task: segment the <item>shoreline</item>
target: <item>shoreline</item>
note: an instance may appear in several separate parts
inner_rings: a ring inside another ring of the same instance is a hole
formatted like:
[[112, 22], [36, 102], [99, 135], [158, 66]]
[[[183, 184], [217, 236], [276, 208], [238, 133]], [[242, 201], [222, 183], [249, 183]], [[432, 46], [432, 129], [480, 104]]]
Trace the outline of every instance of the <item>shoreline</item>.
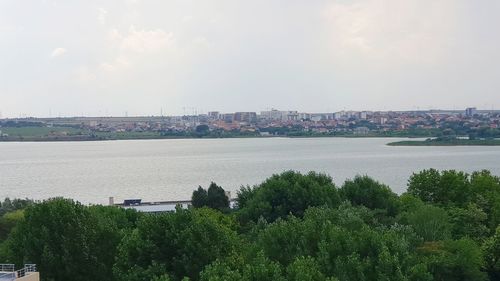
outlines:
[[412, 147], [421, 146], [500, 146], [500, 139], [486, 140], [465, 140], [459, 139], [457, 140], [450, 140], [438, 141], [434, 140], [414, 141], [401, 141], [388, 143], [387, 146], [414, 146]]
[[421, 136], [392, 136], [368, 135], [364, 136], [346, 135], [340, 135], [336, 136], [334, 135], [288, 136], [284, 135], [282, 136], [278, 135], [268, 136], [245, 136], [232, 136], [216, 137], [206, 136], [202, 137], [176, 136], [143, 137], [115, 138], [93, 138], [71, 137], [59, 137], [47, 138], [39, 137], [31, 138], [27, 137], [19, 138], [14, 138], [10, 137], [6, 138], [0, 138], [0, 143], [25, 142], [81, 142], [109, 141], [130, 140], [176, 140], [209, 139], [259, 139], [282, 138], [294, 139], [309, 138], [311, 139], [316, 138], [338, 138], [355, 139], [357, 138], [362, 139], [375, 138], [379, 139], [381, 138], [419, 139], [426, 138]]

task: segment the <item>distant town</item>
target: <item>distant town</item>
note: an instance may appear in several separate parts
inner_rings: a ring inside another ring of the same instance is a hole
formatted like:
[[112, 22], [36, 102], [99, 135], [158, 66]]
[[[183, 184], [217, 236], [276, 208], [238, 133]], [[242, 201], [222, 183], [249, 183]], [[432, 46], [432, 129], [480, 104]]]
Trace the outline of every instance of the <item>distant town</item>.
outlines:
[[308, 113], [290, 110], [283, 111], [275, 109], [259, 112], [242, 112], [226, 113], [213, 111], [203, 114], [176, 116], [109, 117], [69, 117], [47, 118], [14, 118], [0, 119], [0, 140], [8, 141], [93, 140], [120, 139], [190, 138], [257, 137], [269, 137], [276, 136], [299, 137], [342, 136], [360, 137], [365, 136], [383, 137], [420, 137], [465, 136], [472, 138], [500, 138], [500, 110], [479, 110], [473, 107], [463, 110], [393, 111], [343, 111], [331, 113]]

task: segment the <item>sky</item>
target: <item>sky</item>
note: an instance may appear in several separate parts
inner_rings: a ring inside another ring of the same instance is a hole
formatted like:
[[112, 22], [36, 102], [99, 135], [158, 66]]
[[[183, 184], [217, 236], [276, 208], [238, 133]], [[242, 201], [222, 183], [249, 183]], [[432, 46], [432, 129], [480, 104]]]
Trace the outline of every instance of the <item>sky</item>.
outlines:
[[500, 110], [500, 0], [258, 0], [246, 1], [224, 0], [51, 0], [0, 0], [0, 117], [113, 116], [193, 114], [211, 111], [225, 112], [266, 110], [273, 108], [306, 112], [333, 112], [341, 110], [390, 110], [492, 108]]

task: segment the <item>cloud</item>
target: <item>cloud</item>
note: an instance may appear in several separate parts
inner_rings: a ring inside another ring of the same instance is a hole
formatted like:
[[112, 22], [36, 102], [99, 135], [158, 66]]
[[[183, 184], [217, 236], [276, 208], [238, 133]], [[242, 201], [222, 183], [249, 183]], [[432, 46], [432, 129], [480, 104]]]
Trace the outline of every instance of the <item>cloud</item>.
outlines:
[[111, 38], [120, 46], [121, 50], [130, 52], [141, 53], [146, 53], [159, 51], [168, 47], [172, 45], [174, 38], [172, 31], [168, 33], [160, 29], [150, 30], [137, 30], [133, 25], [129, 27], [128, 33], [122, 35], [117, 29], [113, 29], [110, 34]]
[[[333, 110], [345, 108], [397, 109], [421, 106], [445, 107], [451, 103], [462, 107], [490, 103], [498, 100], [500, 68], [500, 38], [494, 35], [500, 23], [500, 1], [491, 0], [481, 5], [477, 1], [455, 0], [341, 0], [289, 1], [284, 5], [279, 1], [150, 1], [132, 0], [74, 1], [70, 6], [62, 0], [33, 1], [32, 9], [25, 10], [25, 1], [4, 1], [0, 12], [0, 96], [10, 98], [11, 112], [29, 112], [43, 114], [43, 108], [54, 105], [67, 93], [88, 101], [88, 112], [106, 96], [109, 108], [122, 113], [122, 107], [152, 110], [161, 102], [177, 109], [187, 104], [224, 111], [239, 110], [259, 110], [271, 106], [324, 112], [327, 106]], [[42, 90], [51, 94], [52, 100], [44, 98], [30, 104], [23, 101], [36, 99]], [[60, 102], [60, 110], [73, 105]], [[72, 75], [72, 79], [60, 79], [61, 75]], [[149, 95], [147, 99], [138, 97], [137, 93]], [[23, 83], [33, 76], [32, 83]], [[59, 4], [55, 9], [51, 4], [55, 2]]]
[[193, 20], [193, 16], [187, 15], [189, 16], [185, 16], [182, 18], [182, 22], [184, 23], [191, 22]]
[[198, 46], [206, 47], [210, 47], [211, 43], [210, 42], [206, 37], [202, 36], [197, 36], [199, 37], [194, 38], [193, 43]]
[[96, 80], [97, 78], [96, 74], [92, 73], [87, 67], [83, 66], [82, 66], [75, 71], [76, 76], [78, 81], [83, 82], [92, 82]]
[[113, 72], [122, 69], [124, 69], [130, 66], [130, 63], [126, 58], [120, 57], [116, 59], [111, 63], [107, 62], [106, 63], [102, 63], [99, 67], [100, 70], [107, 72]]
[[166, 32], [161, 29], [146, 30], [144, 29], [137, 29], [135, 26], [131, 25], [126, 33], [122, 33], [116, 29], [112, 29], [108, 34], [110, 42], [109, 50], [113, 50], [113, 56], [97, 65], [96, 73], [106, 74], [117, 73], [124, 70], [130, 70], [132, 66], [137, 67], [152, 58], [159, 59], [163, 58], [167, 55], [169, 51], [175, 50], [174, 45], [175, 40], [172, 32]]
[[98, 21], [102, 24], [104, 25], [106, 22], [106, 17], [108, 13], [104, 8], [98, 8]]
[[53, 58], [56, 58], [62, 56], [67, 53], [67, 50], [64, 48], [59, 47], [55, 49], [54, 49], [51, 54], [50, 56]]
[[333, 44], [333, 48], [339, 57], [350, 55], [361, 56], [368, 59], [398, 61], [409, 63], [434, 63], [439, 62], [441, 58], [446, 52], [447, 42], [457, 27], [455, 14], [453, 2], [449, 0], [436, 1], [431, 3], [427, 1], [371, 0], [357, 0], [348, 2], [332, 2], [325, 11]]

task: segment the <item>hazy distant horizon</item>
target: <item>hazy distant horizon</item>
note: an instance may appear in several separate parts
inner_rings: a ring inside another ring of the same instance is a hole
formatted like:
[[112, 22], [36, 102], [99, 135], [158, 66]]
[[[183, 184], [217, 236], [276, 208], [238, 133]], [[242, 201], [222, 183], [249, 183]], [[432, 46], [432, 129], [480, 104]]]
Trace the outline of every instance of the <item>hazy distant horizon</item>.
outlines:
[[[183, 116], [201, 115], [205, 115], [209, 112], [218, 112], [222, 114], [226, 113], [245, 112], [255, 112], [259, 114], [263, 111], [272, 110], [270, 109], [262, 109], [264, 110], [251, 111], [253, 110], [231, 111], [225, 111], [211, 110], [203, 112], [196, 112], [198, 113], [189, 112], [178, 114], [169, 114], [165, 113], [136, 115], [125, 114], [121, 115], [74, 115], [30, 116], [1, 116], [0, 114], [0, 119], [15, 119], [38, 118], [42, 119], [53, 118], [107, 118], [114, 117], [112, 118], [141, 117], [160, 117]], [[336, 111], [323, 111], [319, 112], [311, 111], [302, 111], [294, 109], [271, 108], [276, 110], [285, 111], [298, 111], [299, 113], [322, 114], [334, 113], [343, 111], [350, 112], [348, 111], [357, 112], [425, 112], [429, 111], [452, 112], [457, 112], [461, 111], [465, 112], [466, 108], [462, 109], [438, 109], [434, 108], [430, 109], [412, 109], [404, 110], [406, 109], [383, 110], [358, 110], [344, 109]], [[480, 112], [484, 111], [487, 112], [491, 111], [496, 112], [500, 112], [500, 109], [495, 109], [475, 108]]]
[[401, 0], [236, 1], [222, 0], [190, 1], [94, 0], [84, 1], [38, 0], [28, 1], [6, 0], [0, 2], [0, 111], [3, 118], [16, 118], [22, 116], [109, 116], [138, 116], [161, 115], [181, 115], [196, 108], [199, 113], [214, 110], [224, 112], [265, 110], [271, 108], [298, 110], [304, 112], [333, 112], [345, 109], [381, 111], [441, 108], [462, 109], [473, 107], [484, 109], [500, 108], [500, 38], [497, 34], [500, 23], [500, 0], [475, 1], [463, 0]]

